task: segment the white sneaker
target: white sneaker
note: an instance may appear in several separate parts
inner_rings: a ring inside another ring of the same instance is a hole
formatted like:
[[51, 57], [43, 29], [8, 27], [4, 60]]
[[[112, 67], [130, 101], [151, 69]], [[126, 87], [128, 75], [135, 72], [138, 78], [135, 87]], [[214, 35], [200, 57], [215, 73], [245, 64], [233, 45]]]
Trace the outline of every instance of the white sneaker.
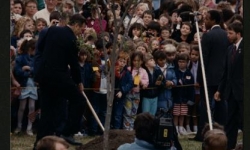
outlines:
[[176, 131], [179, 137], [180, 134], [179, 131], [179, 127], [177, 125], [176, 127]]
[[80, 131], [76, 134], [73, 135], [75, 136], [82, 137], [83, 135]]
[[243, 132], [242, 131], [241, 129], [238, 129], [238, 134]]
[[190, 130], [190, 126], [186, 126], [186, 132], [188, 133], [192, 133], [191, 128]]
[[27, 135], [32, 136], [34, 135], [32, 131], [33, 130], [28, 130], [26, 131]]
[[187, 135], [187, 133], [184, 127], [182, 125], [181, 127], [180, 125], [179, 130], [180, 135]]
[[21, 129], [20, 128], [16, 128], [14, 132], [15, 134], [19, 134], [21, 131]]

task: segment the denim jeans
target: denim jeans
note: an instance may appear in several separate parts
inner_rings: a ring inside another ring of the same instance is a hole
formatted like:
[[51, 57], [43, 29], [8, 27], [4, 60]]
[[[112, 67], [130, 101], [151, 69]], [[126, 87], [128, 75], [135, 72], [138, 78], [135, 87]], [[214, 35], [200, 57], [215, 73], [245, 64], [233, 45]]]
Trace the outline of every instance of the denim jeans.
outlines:
[[157, 109], [157, 105], [158, 97], [153, 98], [149, 98], [143, 97], [142, 102], [142, 112], [148, 112], [152, 115], [155, 115]]
[[[107, 94], [93, 93], [91, 100], [90, 99], [93, 109], [94, 109], [102, 124], [104, 127], [106, 114], [107, 106]], [[98, 129], [98, 127], [99, 126], [96, 120], [93, 115], [90, 115], [90, 119], [89, 134], [98, 134], [98, 132], [102, 132]]]
[[111, 125], [112, 129], [121, 129], [122, 127], [122, 123], [124, 108], [125, 98], [115, 98], [113, 104], [112, 116]]

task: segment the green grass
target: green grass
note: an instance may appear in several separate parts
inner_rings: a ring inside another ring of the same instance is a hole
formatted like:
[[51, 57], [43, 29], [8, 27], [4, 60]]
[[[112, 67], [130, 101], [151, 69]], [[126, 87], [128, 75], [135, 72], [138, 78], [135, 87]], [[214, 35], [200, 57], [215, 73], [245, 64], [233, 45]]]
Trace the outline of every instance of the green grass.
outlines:
[[[35, 136], [29, 136], [25, 134], [21, 134], [17, 135], [12, 134], [10, 138], [11, 150], [29, 150], [33, 148], [33, 144], [35, 140]], [[201, 148], [201, 142], [190, 141], [189, 142], [188, 137], [179, 137], [180, 141], [183, 148], [183, 150], [200, 150]], [[84, 144], [92, 140], [94, 138], [92, 137], [76, 137], [76, 140], [82, 142]], [[75, 148], [76, 147], [72, 146], [71, 145], [70, 150], [74, 150]]]
[[[29, 150], [33, 148], [33, 144], [35, 140], [35, 136], [31, 136], [33, 137], [24, 134], [14, 135], [12, 134], [10, 138], [11, 150]], [[188, 137], [194, 137], [194, 135], [190, 135], [190, 136], [179, 137], [179, 140], [182, 146], [183, 150], [201, 150], [201, 142], [192, 141], [188, 140]], [[76, 137], [76, 140], [81, 142], [84, 144], [92, 140], [94, 138], [92, 137]], [[242, 141], [242, 132], [238, 137], [238, 141]], [[76, 148], [72, 146], [71, 145], [70, 150], [74, 150]]]

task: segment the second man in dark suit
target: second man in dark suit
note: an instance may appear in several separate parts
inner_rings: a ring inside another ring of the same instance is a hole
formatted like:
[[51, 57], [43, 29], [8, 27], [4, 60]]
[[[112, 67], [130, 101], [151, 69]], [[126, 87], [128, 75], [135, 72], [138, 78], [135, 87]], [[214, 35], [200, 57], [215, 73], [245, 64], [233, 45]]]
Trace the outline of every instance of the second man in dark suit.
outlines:
[[233, 23], [228, 26], [228, 38], [232, 44], [228, 49], [229, 49], [228, 54], [227, 52], [226, 60], [223, 77], [217, 91], [214, 96], [214, 100], [220, 101], [222, 96], [228, 103], [228, 120], [226, 125], [225, 128], [228, 140], [228, 150], [235, 149], [236, 144], [237, 140], [238, 130], [239, 127], [242, 131], [243, 125], [243, 85], [243, 51], [243, 41], [242, 37], [243, 33], [243, 26], [241, 23], [237, 22]]

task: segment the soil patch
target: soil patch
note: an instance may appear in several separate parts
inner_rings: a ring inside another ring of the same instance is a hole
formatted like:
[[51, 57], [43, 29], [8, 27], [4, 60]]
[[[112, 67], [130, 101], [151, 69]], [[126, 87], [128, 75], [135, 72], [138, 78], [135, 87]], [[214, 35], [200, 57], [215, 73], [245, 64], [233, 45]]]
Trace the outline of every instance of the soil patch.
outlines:
[[[125, 143], [130, 143], [134, 142], [135, 135], [134, 131], [120, 130], [110, 130], [109, 135], [109, 149], [111, 150], [115, 150], [121, 145]], [[102, 150], [103, 148], [103, 136], [100, 136], [81, 146], [78, 150]]]

